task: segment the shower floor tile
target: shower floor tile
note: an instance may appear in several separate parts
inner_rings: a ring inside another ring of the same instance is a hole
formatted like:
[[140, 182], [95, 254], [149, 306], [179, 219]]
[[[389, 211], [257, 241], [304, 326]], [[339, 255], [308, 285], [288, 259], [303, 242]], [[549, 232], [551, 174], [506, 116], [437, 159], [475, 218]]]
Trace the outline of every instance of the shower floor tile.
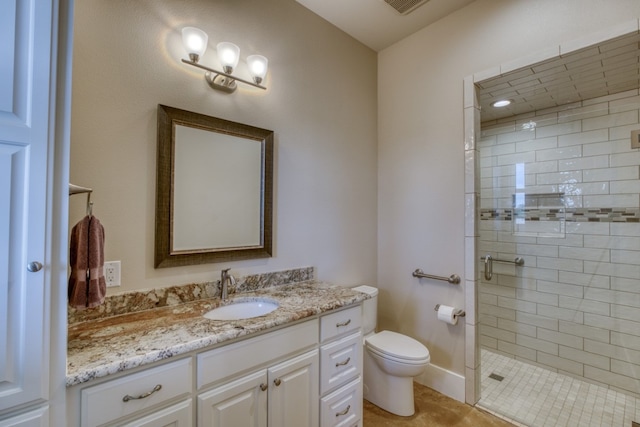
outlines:
[[[482, 366], [481, 398], [477, 406], [490, 412], [507, 418], [519, 425], [534, 427], [561, 426], [602, 427], [631, 427], [633, 421], [640, 422], [640, 399], [630, 396], [562, 374], [557, 373], [482, 349]], [[505, 378], [501, 381], [489, 378], [490, 373]]]

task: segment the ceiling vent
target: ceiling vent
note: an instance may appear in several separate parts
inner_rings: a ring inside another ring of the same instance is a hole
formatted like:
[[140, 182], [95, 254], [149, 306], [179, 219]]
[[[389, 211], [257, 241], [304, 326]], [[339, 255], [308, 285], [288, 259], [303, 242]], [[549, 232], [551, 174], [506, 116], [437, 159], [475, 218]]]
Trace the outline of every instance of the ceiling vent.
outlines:
[[408, 14], [420, 6], [428, 2], [430, 0], [383, 0], [393, 8], [399, 13], [403, 15], [407, 15]]

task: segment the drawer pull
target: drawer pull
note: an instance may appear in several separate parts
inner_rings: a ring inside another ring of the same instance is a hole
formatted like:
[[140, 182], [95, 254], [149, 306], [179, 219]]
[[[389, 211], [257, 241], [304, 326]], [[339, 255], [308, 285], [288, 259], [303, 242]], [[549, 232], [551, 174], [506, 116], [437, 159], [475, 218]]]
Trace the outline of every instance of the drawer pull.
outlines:
[[281, 384], [281, 380], [278, 378], [277, 377], [274, 381], [274, 383], [277, 387], [278, 386]]
[[336, 417], [342, 416], [347, 414], [348, 413], [350, 409], [350, 405], [348, 405], [344, 410], [336, 413]]
[[348, 319], [348, 320], [336, 324], [336, 327], [341, 327], [349, 325], [351, 323], [351, 319]]
[[130, 400], [143, 399], [148, 397], [160, 390], [161, 390], [162, 386], [161, 384], [158, 384], [150, 391], [142, 394], [136, 397], [128, 395], [126, 395], [122, 398], [123, 402], [127, 402]]
[[268, 389], [268, 385], [264, 383], [260, 384], [260, 387], [261, 391], [266, 391]]
[[348, 357], [345, 361], [336, 363], [335, 366], [337, 367], [347, 365], [350, 361], [350, 357]]

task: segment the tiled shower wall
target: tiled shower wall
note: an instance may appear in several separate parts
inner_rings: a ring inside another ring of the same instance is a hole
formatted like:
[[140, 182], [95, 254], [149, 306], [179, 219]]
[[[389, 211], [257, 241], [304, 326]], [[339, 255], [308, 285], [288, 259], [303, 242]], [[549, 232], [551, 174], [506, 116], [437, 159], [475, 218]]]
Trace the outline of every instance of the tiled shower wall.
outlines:
[[[631, 148], [630, 132], [639, 129], [640, 98], [638, 89], [563, 107], [530, 113], [499, 122], [483, 123], [479, 144], [481, 192], [480, 196], [479, 249], [481, 255], [489, 254], [496, 258], [512, 260], [518, 255], [525, 259], [524, 267], [494, 262], [494, 274], [490, 282], [482, 279], [479, 290], [480, 342], [483, 348], [635, 395], [640, 397], [640, 221], [640, 150]], [[519, 225], [515, 224], [513, 205], [515, 193], [525, 193], [535, 200], [538, 195], [556, 194], [563, 204], [562, 208], [528, 205]]]

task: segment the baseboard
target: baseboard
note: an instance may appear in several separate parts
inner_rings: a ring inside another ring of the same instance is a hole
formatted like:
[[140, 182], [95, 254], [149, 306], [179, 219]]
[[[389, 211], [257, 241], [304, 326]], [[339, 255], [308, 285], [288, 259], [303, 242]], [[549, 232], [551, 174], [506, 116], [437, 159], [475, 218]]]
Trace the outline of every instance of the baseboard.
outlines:
[[461, 375], [432, 364], [429, 364], [422, 375], [415, 378], [415, 381], [421, 384], [431, 388], [447, 396], [464, 403], [465, 401], [465, 377]]

